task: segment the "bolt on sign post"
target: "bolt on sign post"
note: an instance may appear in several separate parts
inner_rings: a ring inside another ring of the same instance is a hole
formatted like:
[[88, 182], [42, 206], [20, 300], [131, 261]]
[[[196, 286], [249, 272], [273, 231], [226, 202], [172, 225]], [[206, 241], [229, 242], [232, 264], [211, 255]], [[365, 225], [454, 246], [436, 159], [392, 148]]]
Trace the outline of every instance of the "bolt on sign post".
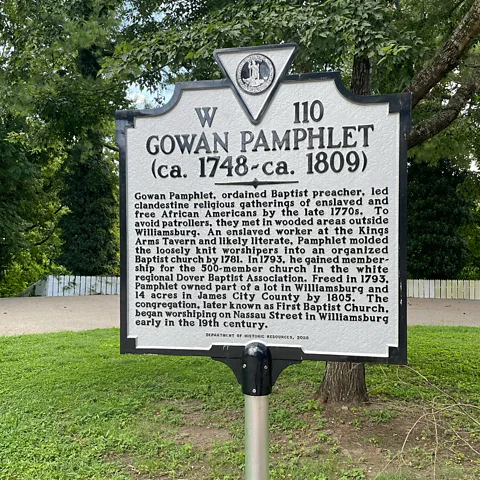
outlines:
[[224, 74], [224, 80], [177, 83], [171, 102], [158, 109], [117, 112], [117, 142], [120, 148], [121, 224], [121, 353], [204, 355], [226, 363], [233, 369], [246, 397], [246, 474], [248, 479], [268, 479], [268, 396], [280, 372], [288, 365], [306, 360], [406, 363], [406, 137], [410, 124], [410, 95], [356, 96], [345, 89], [338, 73], [287, 74], [298, 48], [294, 43], [246, 48], [216, 50], [214, 56]]

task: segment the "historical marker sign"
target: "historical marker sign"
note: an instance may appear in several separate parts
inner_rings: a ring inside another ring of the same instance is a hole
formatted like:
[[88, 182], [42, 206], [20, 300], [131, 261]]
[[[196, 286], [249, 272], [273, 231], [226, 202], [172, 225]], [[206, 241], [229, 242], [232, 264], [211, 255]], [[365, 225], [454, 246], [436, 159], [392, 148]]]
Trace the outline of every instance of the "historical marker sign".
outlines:
[[121, 150], [122, 287], [121, 304], [122, 352], [206, 355], [222, 358], [256, 340], [271, 348], [276, 358], [355, 360], [401, 363], [406, 361], [406, 137], [410, 119], [409, 95], [357, 96], [345, 90], [338, 73], [286, 75], [297, 46], [287, 45], [221, 50], [214, 54], [227, 79], [177, 84], [172, 100], [165, 107], [152, 110], [117, 112], [117, 140]]

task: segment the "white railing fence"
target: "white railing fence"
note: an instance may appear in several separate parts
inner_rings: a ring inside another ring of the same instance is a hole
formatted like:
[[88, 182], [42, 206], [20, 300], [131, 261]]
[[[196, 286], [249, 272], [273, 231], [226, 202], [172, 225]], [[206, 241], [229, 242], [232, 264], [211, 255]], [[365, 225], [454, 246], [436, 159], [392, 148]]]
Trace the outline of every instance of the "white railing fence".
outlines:
[[407, 297], [414, 298], [456, 299], [480, 300], [480, 280], [425, 280], [409, 279], [407, 282]]
[[44, 279], [40, 280], [22, 292], [21, 296], [72, 296], [95, 295], [114, 295], [120, 293], [120, 277], [110, 276], [106, 277], [62, 275], [49, 275]]
[[[48, 277], [37, 282], [22, 292], [21, 296], [68, 296], [91, 295], [114, 295], [120, 293], [120, 278], [113, 276], [106, 277], [78, 276], [59, 276], [49, 275]], [[407, 297], [414, 298], [460, 299], [480, 300], [480, 280], [425, 280], [409, 279], [407, 282]]]

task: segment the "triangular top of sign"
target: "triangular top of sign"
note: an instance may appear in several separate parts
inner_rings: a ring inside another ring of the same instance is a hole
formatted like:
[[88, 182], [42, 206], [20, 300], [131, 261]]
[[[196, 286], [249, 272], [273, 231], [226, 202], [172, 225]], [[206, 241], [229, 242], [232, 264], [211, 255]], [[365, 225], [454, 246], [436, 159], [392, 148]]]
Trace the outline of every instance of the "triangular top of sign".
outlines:
[[231, 84], [234, 93], [248, 117], [253, 124], [259, 124], [268, 107], [269, 103], [281, 80], [288, 70], [296, 54], [298, 47], [295, 43], [286, 44], [259, 46], [253, 47], [221, 49], [215, 50], [214, 57], [217, 62]]

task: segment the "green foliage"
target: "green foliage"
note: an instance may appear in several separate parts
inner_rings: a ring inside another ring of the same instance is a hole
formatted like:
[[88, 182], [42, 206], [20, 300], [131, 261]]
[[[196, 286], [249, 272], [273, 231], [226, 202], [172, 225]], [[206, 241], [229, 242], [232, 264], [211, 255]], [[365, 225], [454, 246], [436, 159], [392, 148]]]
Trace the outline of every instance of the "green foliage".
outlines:
[[[123, 31], [123, 41], [116, 43], [114, 56], [107, 58], [103, 65], [103, 71], [107, 77], [137, 82], [157, 94], [157, 98], [162, 101], [158, 91], [175, 81], [221, 78], [221, 74], [212, 57], [214, 49], [286, 42], [297, 42], [300, 48], [292, 70], [297, 73], [336, 70], [340, 72], [347, 87], [351, 82], [354, 55], [369, 57], [372, 67], [372, 93], [397, 93], [408, 88], [414, 76], [424, 68], [449, 37], [473, 4], [473, 0], [457, 2], [453, 5], [447, 2], [419, 2], [412, 0], [393, 2], [344, 0], [328, 1], [306, 0], [241, 0], [233, 2], [226, 0], [177, 1], [143, 0], [125, 6], [126, 27]], [[445, 130], [415, 148], [413, 155], [418, 159], [429, 161], [433, 158], [450, 158], [466, 167], [480, 151], [479, 135], [477, 134], [480, 111], [477, 107], [478, 95], [474, 95], [457, 120]], [[471, 67], [478, 63], [478, 46], [474, 43], [459, 65], [445, 76], [414, 109], [414, 124], [430, 119], [445, 109], [446, 102], [474, 71]]]
[[[11, 113], [7, 107], [1, 104], [4, 99], [0, 98], [0, 136], [0, 295], [17, 293], [25, 287], [25, 283], [32, 279], [34, 272], [44, 272], [45, 256], [55, 252], [57, 245], [55, 228], [56, 216], [61, 210], [57, 197], [58, 186], [53, 182], [60, 162], [53, 151], [36, 142], [42, 132], [41, 125], [30, 119], [26, 119]], [[26, 249], [31, 249], [31, 253], [26, 253]]]
[[470, 254], [468, 262], [462, 271], [459, 278], [466, 279], [480, 279], [480, 192], [480, 173], [478, 172], [470, 172], [466, 182], [462, 186], [461, 193], [471, 200], [474, 206], [472, 210], [472, 221], [462, 229], [463, 236], [465, 236]]
[[[36, 190], [39, 186], [42, 160], [38, 155], [29, 155], [28, 148], [22, 140], [20, 131], [24, 126], [20, 120], [7, 114], [0, 115], [0, 272], [5, 269], [12, 263], [15, 253], [19, 250], [22, 239], [22, 231], [27, 227], [29, 219], [32, 223], [35, 216], [33, 209]], [[17, 129], [16, 136], [11, 130]]]
[[64, 182], [65, 186], [61, 193], [61, 197], [69, 211], [60, 219], [59, 225], [63, 242], [63, 251], [59, 258], [59, 262], [75, 275], [110, 275], [118, 272], [118, 244], [113, 230], [118, 223], [118, 197], [116, 193], [118, 181], [114, 162], [108, 156], [103, 154], [101, 145], [102, 135], [97, 132], [89, 131], [89, 137], [82, 142], [78, 142], [72, 149], [65, 165], [66, 172]]
[[316, 0], [241, 0], [234, 2], [226, 0], [176, 1], [144, 0], [126, 5], [126, 24], [124, 41], [116, 45], [115, 55], [104, 64], [105, 73], [127, 80], [135, 80], [154, 91], [161, 85], [184, 79], [197, 80], [220, 77], [220, 73], [211, 56], [215, 48], [222, 48], [290, 42], [297, 42], [301, 47], [293, 68], [297, 72], [340, 70], [347, 86], [351, 78], [351, 68], [354, 55], [368, 56], [377, 66], [374, 72], [373, 93], [389, 93], [401, 91], [408, 86], [413, 76], [442, 44], [471, 5], [473, 0], [462, 2], [454, 7], [443, 2], [417, 2], [410, 0], [395, 3], [370, 0], [360, 2], [353, 0], [320, 1]]
[[[97, 269], [91, 273], [114, 272], [118, 261], [118, 233], [112, 230], [118, 226], [116, 169], [109, 152], [104, 151], [103, 145], [112, 141], [110, 132], [115, 110], [125, 106], [125, 87], [114, 80], [109, 82], [98, 75], [102, 59], [110, 54], [122, 19], [117, 7], [123, 2], [115, 0], [79, 0], [74, 2], [6, 0], [0, 5], [0, 91], [1, 124], [0, 129], [0, 273], [0, 292], [14, 294], [33, 278], [35, 272], [42, 275], [55, 270], [54, 262], [60, 251], [58, 221], [64, 213], [67, 217], [62, 223], [67, 231], [63, 235], [64, 257], [68, 265], [72, 264], [73, 249], [84, 256], [84, 264], [94, 257]], [[83, 215], [89, 214], [93, 207], [80, 206], [75, 196], [83, 202], [93, 202], [100, 211], [86, 219]], [[90, 186], [81, 187], [82, 174], [87, 176]], [[92, 141], [90, 131], [103, 132]], [[33, 263], [26, 268], [25, 258], [30, 258]], [[76, 159], [80, 165], [72, 165]], [[93, 245], [88, 257], [88, 248]]]
[[366, 413], [374, 423], [379, 424], [386, 424], [394, 417], [394, 413], [391, 409], [387, 409], [385, 410], [371, 410], [373, 411], [366, 410]]
[[448, 160], [440, 159], [436, 165], [429, 165], [419, 162], [412, 162], [409, 167], [408, 174], [408, 241], [407, 245], [408, 273], [411, 278], [440, 279], [454, 279], [466, 264], [468, 259], [468, 252], [466, 240], [462, 233], [461, 228], [471, 220], [471, 204], [459, 191], [459, 187], [465, 180], [468, 174], [466, 170], [455, 167]]
[[40, 279], [49, 274], [63, 274], [67, 273], [65, 269], [53, 263], [52, 259], [56, 257], [60, 250], [60, 242], [56, 235], [52, 235], [48, 242], [38, 245], [33, 245], [28, 248], [22, 249], [16, 254], [13, 262], [5, 272], [0, 281], [0, 297], [4, 297], [15, 296]]
[[355, 468], [351, 470], [343, 470], [342, 475], [339, 479], [340, 480], [365, 480], [366, 478], [365, 472], [364, 469]]
[[472, 222], [463, 228], [462, 232], [467, 242], [469, 253], [470, 251], [468, 262], [461, 272], [459, 276], [460, 279], [471, 280], [480, 280], [480, 204], [479, 203], [472, 213]]
[[145, 10], [132, 8], [130, 12], [131, 27], [126, 29], [125, 42], [117, 44], [115, 57], [104, 63], [104, 70], [108, 75], [129, 80], [135, 79], [144, 86], [153, 90], [172, 81], [220, 78], [220, 71], [214, 62], [212, 56], [214, 48], [221, 48], [289, 42], [297, 42], [300, 48], [294, 67], [296, 72], [320, 71], [336, 69], [341, 71], [348, 84], [354, 54], [363, 55], [383, 60], [383, 68], [395, 68], [396, 64], [406, 60], [415, 51], [417, 56], [422, 51], [421, 40], [400, 23], [394, 21], [396, 15], [394, 9], [385, 3], [372, 0], [361, 2], [350, 0], [327, 1], [253, 0], [241, 0], [235, 3], [207, 0], [191, 4], [192, 8], [179, 9], [176, 2], [159, 2], [157, 7], [162, 9], [162, 14], [155, 16], [155, 2], [142, 2], [150, 4], [150, 15], [145, 23]]

